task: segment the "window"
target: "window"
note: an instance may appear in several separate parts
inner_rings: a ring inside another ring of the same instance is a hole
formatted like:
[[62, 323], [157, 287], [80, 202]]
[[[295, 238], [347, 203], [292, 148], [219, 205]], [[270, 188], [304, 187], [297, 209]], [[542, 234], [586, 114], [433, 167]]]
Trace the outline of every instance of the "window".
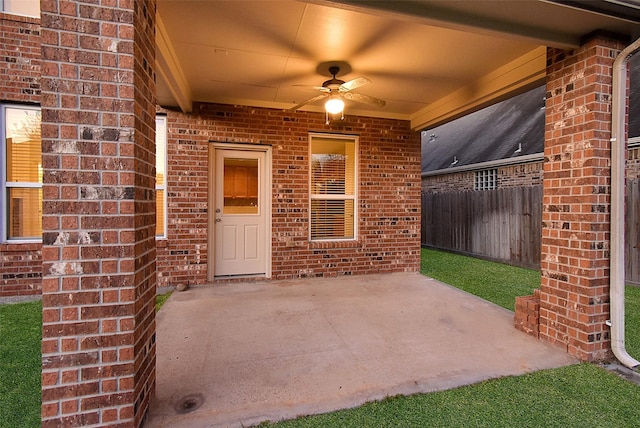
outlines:
[[167, 120], [166, 116], [157, 116], [156, 119], [156, 238], [166, 238], [167, 210], [166, 192], [167, 148]]
[[474, 190], [490, 190], [497, 189], [497, 169], [488, 169], [488, 170], [475, 171], [475, 183]]
[[324, 134], [315, 134], [310, 136], [310, 237], [311, 241], [328, 240], [352, 240], [356, 238], [356, 220], [357, 145], [358, 141], [356, 137]]
[[[0, 230], [0, 242], [22, 240], [29, 241], [42, 239], [42, 164], [40, 127], [41, 115], [39, 108], [13, 105], [3, 105], [1, 114], [2, 128], [2, 137], [0, 143], [3, 161], [0, 165], [0, 207], [7, 207], [0, 214], [1, 225]], [[160, 115], [156, 120], [156, 208], [157, 212], [156, 235], [160, 238], [166, 238], [166, 171], [167, 159], [166, 154], [167, 146], [166, 117]]]
[[0, 10], [6, 13], [34, 17], [40, 17], [40, 0], [0, 0]]
[[1, 224], [0, 229], [0, 241], [19, 240], [31, 241], [42, 239], [42, 177], [43, 173], [41, 147], [41, 117], [40, 108], [10, 105], [2, 105], [1, 118], [2, 124], [0, 146], [3, 160], [0, 164], [0, 206], [4, 207], [0, 213]]

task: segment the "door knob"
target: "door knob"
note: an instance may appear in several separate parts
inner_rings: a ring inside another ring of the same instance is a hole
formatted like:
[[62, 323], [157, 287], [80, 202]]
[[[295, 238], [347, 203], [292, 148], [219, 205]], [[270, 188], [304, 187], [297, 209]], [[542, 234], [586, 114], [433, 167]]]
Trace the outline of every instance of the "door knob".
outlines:
[[217, 218], [216, 217], [215, 222], [221, 222], [221, 218]]

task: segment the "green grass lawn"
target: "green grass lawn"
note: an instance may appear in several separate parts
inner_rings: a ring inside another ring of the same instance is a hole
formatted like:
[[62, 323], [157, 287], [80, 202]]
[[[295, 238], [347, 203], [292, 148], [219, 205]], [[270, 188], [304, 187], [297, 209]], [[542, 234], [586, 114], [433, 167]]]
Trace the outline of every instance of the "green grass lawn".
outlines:
[[279, 428], [324, 427], [404, 427], [591, 427], [637, 427], [640, 420], [640, 387], [616, 376], [596, 366], [588, 364], [580, 364], [572, 366], [538, 372], [516, 377], [507, 377], [483, 382], [473, 385], [444, 391], [405, 397], [400, 396], [366, 404], [361, 407], [272, 424]]
[[41, 350], [40, 343], [41, 337], [42, 309], [40, 301], [0, 306], [0, 427], [4, 428], [29, 427], [40, 427], [41, 381], [40, 377], [41, 367]]
[[[352, 409], [277, 423], [278, 427], [559, 427], [630, 427], [640, 425], [640, 387], [594, 365], [579, 364], [570, 367], [536, 372], [522, 376], [501, 378], [450, 390], [406, 397], [394, 397]], [[0, 428], [29, 427], [40, 427], [40, 363], [41, 307], [40, 301], [20, 304], [0, 305]], [[539, 272], [504, 265], [439, 251], [422, 250], [421, 271], [427, 275], [512, 310], [516, 295], [530, 295], [539, 285]], [[640, 288], [627, 287], [627, 348], [632, 356], [640, 358]], [[169, 295], [157, 295], [156, 306], [158, 311]]]
[[625, 289], [625, 342], [627, 350], [631, 356], [640, 361], [640, 288], [627, 286]]
[[428, 249], [422, 249], [421, 260], [421, 272], [428, 276], [471, 293], [513, 311], [515, 303], [515, 296], [531, 295], [534, 289], [540, 287], [540, 271], [511, 266], [447, 252]]
[[156, 302], [155, 304], [156, 308], [156, 312], [158, 312], [168, 299], [171, 296], [172, 292], [166, 292], [168, 293], [161, 294], [156, 296]]

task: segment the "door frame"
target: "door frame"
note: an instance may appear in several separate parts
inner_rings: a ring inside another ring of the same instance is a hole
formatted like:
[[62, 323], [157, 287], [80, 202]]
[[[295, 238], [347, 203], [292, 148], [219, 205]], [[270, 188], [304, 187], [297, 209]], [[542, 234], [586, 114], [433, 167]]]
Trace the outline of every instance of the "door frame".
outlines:
[[272, 199], [273, 195], [272, 184], [272, 147], [268, 145], [245, 144], [217, 142], [213, 141], [209, 146], [208, 161], [209, 165], [208, 172], [208, 220], [207, 222], [208, 234], [207, 278], [210, 283], [216, 281], [215, 270], [215, 198], [216, 187], [215, 183], [216, 171], [216, 150], [223, 150], [244, 151], [255, 152], [261, 152], [265, 154], [265, 164], [263, 169], [261, 178], [264, 184], [264, 200], [263, 204], [265, 211], [265, 232], [266, 236], [265, 243], [266, 247], [265, 251], [265, 278], [271, 278], [272, 270]]

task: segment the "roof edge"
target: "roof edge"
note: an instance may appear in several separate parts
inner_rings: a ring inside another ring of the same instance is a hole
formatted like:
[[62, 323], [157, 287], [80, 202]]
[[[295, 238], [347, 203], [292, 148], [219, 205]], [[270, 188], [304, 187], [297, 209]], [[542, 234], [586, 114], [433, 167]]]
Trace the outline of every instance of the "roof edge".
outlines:
[[486, 169], [500, 166], [513, 165], [536, 162], [545, 160], [543, 152], [520, 156], [512, 158], [501, 159], [483, 162], [479, 163], [448, 168], [425, 172], [421, 174], [422, 177], [426, 177], [456, 173], [470, 171]]

